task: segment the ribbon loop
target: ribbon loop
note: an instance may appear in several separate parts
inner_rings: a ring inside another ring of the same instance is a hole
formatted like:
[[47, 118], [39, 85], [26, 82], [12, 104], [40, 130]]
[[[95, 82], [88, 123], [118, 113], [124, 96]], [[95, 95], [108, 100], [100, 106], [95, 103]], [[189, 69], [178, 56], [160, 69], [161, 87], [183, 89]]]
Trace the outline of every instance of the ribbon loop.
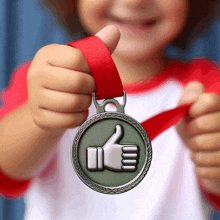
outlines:
[[69, 43], [68, 45], [80, 50], [85, 58], [90, 68], [92, 74], [95, 80], [96, 88], [96, 94], [98, 100], [123, 96], [123, 88], [121, 80], [118, 71], [112, 58], [110, 53], [105, 45], [98, 37], [94, 36], [90, 36], [90, 37]]

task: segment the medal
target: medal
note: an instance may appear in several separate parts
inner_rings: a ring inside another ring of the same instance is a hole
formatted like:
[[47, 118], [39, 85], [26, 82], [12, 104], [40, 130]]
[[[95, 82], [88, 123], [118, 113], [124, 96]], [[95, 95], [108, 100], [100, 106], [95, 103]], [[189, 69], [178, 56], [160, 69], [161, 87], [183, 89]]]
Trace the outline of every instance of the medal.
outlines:
[[[101, 193], [114, 194], [126, 192], [136, 186], [144, 177], [147, 173], [152, 159], [152, 149], [150, 140], [144, 128], [134, 119], [124, 113], [124, 109], [126, 102], [126, 95], [124, 91], [123, 99], [124, 99], [122, 106], [116, 99], [105, 99], [101, 105], [97, 103], [95, 92], [93, 96], [94, 103], [97, 109], [97, 114], [91, 117], [81, 125], [77, 133], [73, 142], [72, 155], [73, 163], [77, 174], [84, 183], [91, 188]], [[110, 103], [116, 104], [117, 112], [105, 112], [105, 106]]]
[[[141, 123], [141, 124], [131, 117], [125, 114], [124, 110], [126, 103], [126, 94], [123, 88], [117, 69], [111, 56], [104, 43], [97, 36], [92, 36], [67, 44], [80, 50], [84, 56], [89, 66], [95, 80], [96, 90], [93, 95], [93, 101], [98, 112], [85, 121], [79, 128], [73, 141], [72, 152], [72, 160], [75, 171], [81, 180], [90, 188], [98, 192], [108, 194], [117, 194], [125, 192], [133, 188], [138, 185], [148, 172], [152, 158], [152, 149], [151, 142], [155, 137], [178, 121], [182, 117], [187, 114], [190, 104], [181, 106], [177, 108], [159, 114]], [[117, 111], [105, 112], [105, 106], [110, 103], [115, 104]], [[123, 95], [123, 102], [121, 105], [115, 98]], [[98, 104], [97, 100], [105, 99], [102, 104]]]

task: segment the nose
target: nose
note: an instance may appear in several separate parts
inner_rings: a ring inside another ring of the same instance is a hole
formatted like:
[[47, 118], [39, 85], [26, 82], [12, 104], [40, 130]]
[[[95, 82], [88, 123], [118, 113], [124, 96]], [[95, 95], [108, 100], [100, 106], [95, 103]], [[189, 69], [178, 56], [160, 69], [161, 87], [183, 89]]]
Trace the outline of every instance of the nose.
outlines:
[[147, 1], [150, 1], [148, 0], [121, 0], [121, 2], [125, 5], [123, 6], [134, 8], [138, 8], [145, 9], [147, 6]]

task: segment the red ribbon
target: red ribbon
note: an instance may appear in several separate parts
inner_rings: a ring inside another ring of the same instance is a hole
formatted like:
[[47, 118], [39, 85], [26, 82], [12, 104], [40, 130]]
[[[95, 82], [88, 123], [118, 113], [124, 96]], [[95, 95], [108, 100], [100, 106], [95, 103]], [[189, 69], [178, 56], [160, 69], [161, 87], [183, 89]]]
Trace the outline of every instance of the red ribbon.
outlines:
[[74, 47], [80, 50], [85, 58], [90, 68], [92, 74], [95, 80], [96, 88], [96, 95], [98, 100], [117, 97], [123, 96], [123, 88], [121, 80], [117, 69], [109, 51], [103, 42], [99, 38], [95, 36], [91, 36], [68, 44], [67, 45]]
[[[105, 45], [98, 37], [94, 36], [90, 36], [90, 37], [75, 41], [68, 44], [67, 45], [74, 47], [80, 50], [85, 58], [90, 68], [92, 74], [95, 80], [96, 88], [96, 95], [98, 100], [123, 96], [123, 88], [121, 80], [117, 69], [112, 58], [110, 53]], [[141, 124], [146, 131], [151, 141], [161, 133], [176, 123], [180, 119], [187, 114], [191, 104], [187, 104], [161, 113], [141, 123]]]
[[183, 105], [174, 109], [169, 110], [161, 113], [141, 123], [142, 127], [144, 128], [148, 135], [151, 141], [161, 133], [173, 125], [178, 122], [178, 120], [182, 118], [185, 115], [187, 115], [189, 109], [191, 105], [192, 104], [186, 104], [188, 105]]

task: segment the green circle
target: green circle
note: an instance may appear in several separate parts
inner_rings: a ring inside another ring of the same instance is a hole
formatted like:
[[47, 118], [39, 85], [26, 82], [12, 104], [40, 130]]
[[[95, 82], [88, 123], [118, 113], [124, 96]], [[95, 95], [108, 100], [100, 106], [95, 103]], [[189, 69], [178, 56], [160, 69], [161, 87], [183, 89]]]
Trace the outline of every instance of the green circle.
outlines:
[[[139, 175], [142, 169], [145, 164], [147, 156], [146, 147], [143, 139], [141, 135], [137, 129], [131, 124], [123, 120], [111, 118], [99, 120], [87, 127], [85, 132], [82, 135], [79, 141], [78, 145], [78, 149], [77, 153], [80, 166], [82, 170], [87, 176], [89, 178], [98, 184], [108, 187], [115, 187], [123, 185], [133, 180], [137, 176]], [[105, 168], [103, 171], [89, 171], [87, 168], [87, 164], [86, 160], [87, 156], [87, 147], [103, 147], [104, 145], [115, 132], [116, 130], [116, 125], [121, 125], [123, 130], [123, 135], [122, 139], [117, 144], [124, 145], [134, 145], [138, 146], [139, 150], [138, 164], [136, 171], [132, 172], [118, 171], [112, 171]]]

